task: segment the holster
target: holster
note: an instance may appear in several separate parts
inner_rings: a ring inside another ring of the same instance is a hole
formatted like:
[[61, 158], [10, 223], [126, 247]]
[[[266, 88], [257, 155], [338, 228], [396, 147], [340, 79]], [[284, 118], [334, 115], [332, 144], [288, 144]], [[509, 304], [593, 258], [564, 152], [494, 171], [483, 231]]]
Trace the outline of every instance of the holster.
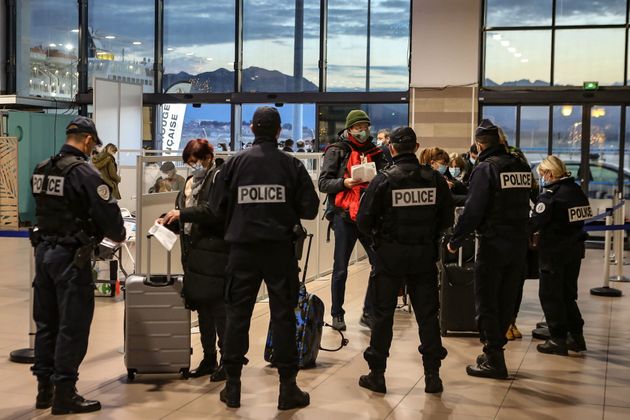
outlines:
[[90, 264], [95, 245], [94, 239], [89, 236], [82, 230], [74, 235], [76, 240], [81, 244], [77, 249], [74, 256], [73, 263], [76, 267], [82, 269], [87, 268]]

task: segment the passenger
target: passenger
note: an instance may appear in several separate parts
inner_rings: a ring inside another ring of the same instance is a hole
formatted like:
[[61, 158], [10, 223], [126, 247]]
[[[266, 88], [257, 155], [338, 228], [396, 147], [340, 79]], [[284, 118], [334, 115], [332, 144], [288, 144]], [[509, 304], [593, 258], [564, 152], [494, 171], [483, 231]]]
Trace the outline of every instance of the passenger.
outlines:
[[91, 258], [94, 248], [105, 237], [117, 242], [124, 241], [126, 233], [120, 210], [107, 185], [95, 169], [86, 162], [94, 147], [101, 144], [93, 120], [80, 116], [73, 119], [66, 129], [66, 143], [57, 155], [37, 165], [32, 178], [33, 194], [36, 202], [37, 228], [31, 235], [31, 241], [35, 249], [35, 266], [33, 318], [37, 326], [35, 341], [35, 361], [31, 370], [39, 382], [35, 408], [42, 409], [52, 407], [52, 415], [93, 412], [101, 409], [100, 402], [85, 399], [77, 393], [78, 368], [87, 351], [90, 326], [94, 311], [94, 281], [92, 277]]
[[114, 198], [120, 201], [121, 197], [118, 186], [121, 181], [121, 179], [117, 172], [117, 165], [115, 159], [115, 155], [119, 149], [114, 144], [110, 143], [105, 146], [103, 150], [92, 159], [92, 163], [100, 172], [102, 179], [110, 188], [110, 190]]
[[306, 152], [305, 148], [305, 144], [303, 140], [298, 140], [296, 143], [298, 149], [297, 150], [298, 153], [304, 153]]
[[476, 365], [469, 365], [466, 370], [469, 375], [492, 378], [506, 378], [508, 374], [502, 349], [507, 342], [506, 333], [512, 320], [518, 287], [522, 279], [528, 243], [527, 225], [529, 209], [529, 191], [533, 180], [529, 166], [506, 151], [499, 141], [498, 129], [491, 121], [484, 119], [474, 134], [479, 153], [479, 161], [471, 175], [469, 193], [463, 213], [460, 217], [448, 246], [450, 252], [455, 253], [469, 235], [476, 231], [479, 242], [474, 274], [475, 302], [480, 338], [484, 345], [482, 354], [478, 356]]
[[372, 324], [372, 297], [374, 257], [368, 239], [358, 231], [355, 222], [361, 196], [369, 183], [351, 178], [351, 166], [365, 162], [374, 162], [378, 171], [386, 166], [382, 151], [372, 143], [370, 132], [370, 119], [363, 110], [352, 110], [347, 115], [344, 129], [339, 132], [338, 140], [330, 145], [325, 151], [318, 183], [320, 192], [327, 194], [326, 218], [332, 222], [335, 238], [333, 271], [331, 282], [331, 294], [332, 300], [331, 311], [333, 328], [342, 331], [346, 330], [345, 313], [343, 308], [349, 260], [357, 240], [362, 244], [367, 253], [372, 269], [370, 273], [360, 324], [370, 328]]
[[562, 160], [552, 155], [541, 162], [537, 169], [543, 189], [530, 220], [531, 232], [540, 232], [539, 245], [539, 259], [540, 273], [539, 296], [551, 336], [545, 343], [537, 345], [537, 350], [542, 353], [568, 355], [568, 349], [577, 352], [586, 351], [586, 345], [583, 333], [584, 322], [577, 304], [578, 292], [578, 278], [582, 259], [586, 253], [584, 243], [586, 235], [583, 231], [584, 221], [592, 217], [591, 208], [587, 197], [571, 176]]
[[393, 165], [380, 172], [370, 184], [362, 199], [357, 219], [357, 226], [360, 232], [372, 239], [376, 254], [374, 290], [374, 320], [369, 347], [363, 352], [371, 373], [360, 377], [359, 385], [375, 392], [386, 393], [384, 373], [392, 339], [393, 318], [399, 289], [406, 284], [417, 321], [421, 343], [419, 350], [422, 355], [425, 377], [425, 393], [442, 393], [443, 387], [439, 374], [440, 363], [447, 353], [441, 342], [438, 314], [439, 305], [436, 262], [437, 258], [437, 243], [440, 232], [452, 226], [454, 215], [453, 201], [445, 180], [440, 174], [427, 165], [421, 165], [415, 154], [418, 148], [415, 132], [409, 127], [399, 127], [392, 132], [390, 148], [394, 161]]
[[199, 377], [211, 374], [210, 382], [225, 381], [225, 374], [222, 363], [217, 364], [217, 343], [222, 356], [225, 333], [225, 305], [223, 301], [223, 295], [228, 254], [228, 247], [223, 238], [225, 233], [225, 220], [214, 215], [207, 206], [214, 184], [215, 177], [220, 171], [220, 166], [215, 164], [213, 147], [204, 139], [195, 139], [188, 142], [183, 151], [182, 158], [185, 163], [193, 168], [192, 176], [187, 179], [185, 188], [178, 193], [175, 209], [169, 211], [158, 223], [168, 225], [177, 222], [182, 244], [182, 266], [184, 270], [183, 293], [187, 307], [198, 312], [200, 338], [203, 349], [203, 358], [198, 368], [190, 372], [190, 377]]
[[477, 162], [478, 158], [478, 152], [476, 144], [472, 144], [469, 149], [468, 153], [462, 155], [466, 163], [466, 169], [462, 181], [467, 187], [469, 179], [473, 169]]
[[377, 134], [377, 146], [382, 150], [384, 159], [389, 163], [393, 163], [393, 159], [389, 150], [388, 145], [390, 141], [390, 131], [387, 129], [380, 129]]
[[456, 206], [463, 206], [466, 199], [467, 189], [461, 182], [455, 180], [448, 171], [450, 161], [450, 157], [446, 151], [437, 147], [431, 147], [423, 150], [420, 155], [420, 163], [430, 165], [435, 170], [439, 172], [445, 179], [453, 197]]
[[457, 153], [451, 153], [449, 156], [450, 160], [449, 163], [448, 172], [453, 179], [462, 182], [463, 177], [465, 174], [466, 168], [466, 164], [462, 156]]
[[277, 409], [284, 410], [307, 406], [310, 401], [309, 395], [299, 389], [296, 383], [298, 368], [295, 308], [298, 302], [299, 285], [297, 260], [294, 248], [294, 232], [301, 219], [313, 219], [317, 216], [319, 200], [311, 179], [300, 160], [278, 150], [277, 141], [281, 131], [281, 120], [277, 108], [260, 106], [253, 115], [251, 128], [255, 136], [254, 144], [251, 149], [239, 153], [225, 163], [217, 178], [211, 195], [210, 206], [214, 213], [228, 220], [225, 239], [230, 245], [225, 295], [227, 304], [227, 327], [223, 353], [227, 382], [219, 397], [229, 407], [240, 407], [241, 372], [249, 346], [248, 336], [251, 316], [263, 278], [269, 293], [274, 350], [274, 363], [278, 368], [281, 383]]
[[158, 179], [163, 179], [169, 182], [171, 188], [170, 191], [181, 191], [185, 186], [185, 181], [184, 177], [178, 174], [175, 166], [173, 162], [167, 161], [160, 167], [161, 175]]
[[293, 152], [293, 148], [294, 142], [292, 139], [288, 139], [284, 141], [284, 146], [282, 149], [283, 151], [288, 152]]

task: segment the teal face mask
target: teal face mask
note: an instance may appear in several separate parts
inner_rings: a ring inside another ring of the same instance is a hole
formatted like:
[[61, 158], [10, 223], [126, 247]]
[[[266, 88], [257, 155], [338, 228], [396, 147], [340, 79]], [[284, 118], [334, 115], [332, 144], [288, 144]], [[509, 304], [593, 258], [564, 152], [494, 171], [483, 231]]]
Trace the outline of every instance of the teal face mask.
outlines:
[[357, 140], [363, 143], [364, 142], [368, 139], [370, 133], [369, 128], [368, 130], [354, 131], [350, 131], [350, 134]]
[[440, 164], [442, 165], [439, 165], [438, 169], [437, 169], [440, 174], [444, 175], [447, 169], [447, 166], [444, 164]]
[[449, 171], [454, 178], [457, 178], [461, 173], [461, 169], [458, 167], [451, 167], [453, 168], [449, 168]]

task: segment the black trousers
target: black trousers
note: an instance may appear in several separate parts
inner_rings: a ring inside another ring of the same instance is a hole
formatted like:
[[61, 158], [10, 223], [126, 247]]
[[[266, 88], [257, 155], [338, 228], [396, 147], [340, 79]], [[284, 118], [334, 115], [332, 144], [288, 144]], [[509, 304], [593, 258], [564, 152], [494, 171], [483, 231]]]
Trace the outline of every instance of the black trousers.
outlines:
[[578, 280], [583, 252], [583, 245], [570, 249], [564, 249], [563, 255], [547, 255], [540, 253], [540, 272], [539, 297], [552, 338], [566, 338], [568, 332], [582, 335], [584, 322], [577, 304], [578, 292]]
[[479, 246], [474, 271], [475, 304], [481, 340], [484, 344], [484, 353], [501, 352], [507, 341], [505, 334], [513, 319], [519, 288], [523, 280], [524, 267], [528, 243], [525, 234], [521, 237], [514, 237], [514, 235], [498, 235], [491, 237], [483, 236], [479, 237]]
[[51, 380], [55, 383], [66, 382], [75, 383], [78, 379], [78, 369], [87, 351], [89, 333], [94, 311], [94, 285], [90, 266], [80, 269], [73, 265], [75, 249], [43, 242], [36, 247], [35, 260], [36, 272], [34, 282], [34, 301], [33, 314], [37, 329], [35, 340], [35, 362], [31, 371], [41, 381]]
[[211, 362], [216, 360], [216, 351], [217, 344], [222, 356], [223, 354], [223, 345], [225, 336], [226, 314], [225, 304], [221, 299], [216, 301], [197, 305], [197, 309], [199, 324], [200, 337], [204, 354], [204, 358]]
[[289, 377], [297, 373], [298, 367], [296, 340], [296, 325], [295, 310], [298, 300], [299, 285], [297, 261], [294, 255], [293, 244], [289, 241], [282, 242], [268, 242], [252, 244], [232, 244], [227, 269], [228, 278], [226, 286], [226, 311], [227, 317], [223, 359], [226, 372], [229, 377], [239, 377], [243, 364], [247, 363], [246, 355], [249, 348], [249, 329], [252, 312], [263, 278], [267, 286], [273, 331], [274, 355], [274, 363], [277, 367], [281, 377]]
[[424, 247], [405, 247], [398, 245], [382, 245], [376, 252], [376, 264], [374, 286], [374, 325], [371, 332], [370, 344], [363, 354], [371, 370], [385, 370], [393, 335], [392, 328], [399, 289], [406, 283], [410, 299], [415, 314], [421, 344], [418, 349], [422, 356], [425, 372], [437, 372], [441, 364], [441, 360], [446, 357], [446, 350], [442, 345], [438, 318], [439, 306], [437, 271], [436, 264], [432, 257], [432, 252]]

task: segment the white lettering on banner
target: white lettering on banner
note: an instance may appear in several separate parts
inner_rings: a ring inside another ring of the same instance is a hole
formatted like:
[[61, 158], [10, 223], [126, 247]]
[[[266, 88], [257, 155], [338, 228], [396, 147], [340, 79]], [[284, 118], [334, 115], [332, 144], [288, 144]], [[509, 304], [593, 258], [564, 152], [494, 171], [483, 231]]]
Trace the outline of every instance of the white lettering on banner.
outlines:
[[416, 189], [406, 189], [392, 190], [392, 201], [393, 207], [421, 206], [426, 205], [436, 205], [436, 188], [418, 188]]
[[46, 181], [46, 183], [44, 186], [44, 175], [33, 175], [32, 182], [33, 193], [38, 194], [43, 193], [47, 195], [64, 196], [64, 192], [63, 188], [64, 184], [64, 177], [54, 176], [49, 176]]
[[569, 222], [575, 222], [587, 220], [593, 217], [592, 210], [590, 206], [583, 206], [581, 207], [576, 207], [568, 209]]
[[500, 174], [501, 184], [501, 189], [524, 188], [531, 188], [532, 184], [532, 172], [507, 172]]
[[181, 137], [186, 109], [186, 104], [165, 104], [162, 106], [160, 131], [162, 142], [162, 150], [169, 151], [176, 150], [180, 148]]
[[282, 203], [286, 202], [285, 186], [279, 185], [251, 185], [247, 186], [238, 186], [238, 204], [247, 204], [270, 203]]

